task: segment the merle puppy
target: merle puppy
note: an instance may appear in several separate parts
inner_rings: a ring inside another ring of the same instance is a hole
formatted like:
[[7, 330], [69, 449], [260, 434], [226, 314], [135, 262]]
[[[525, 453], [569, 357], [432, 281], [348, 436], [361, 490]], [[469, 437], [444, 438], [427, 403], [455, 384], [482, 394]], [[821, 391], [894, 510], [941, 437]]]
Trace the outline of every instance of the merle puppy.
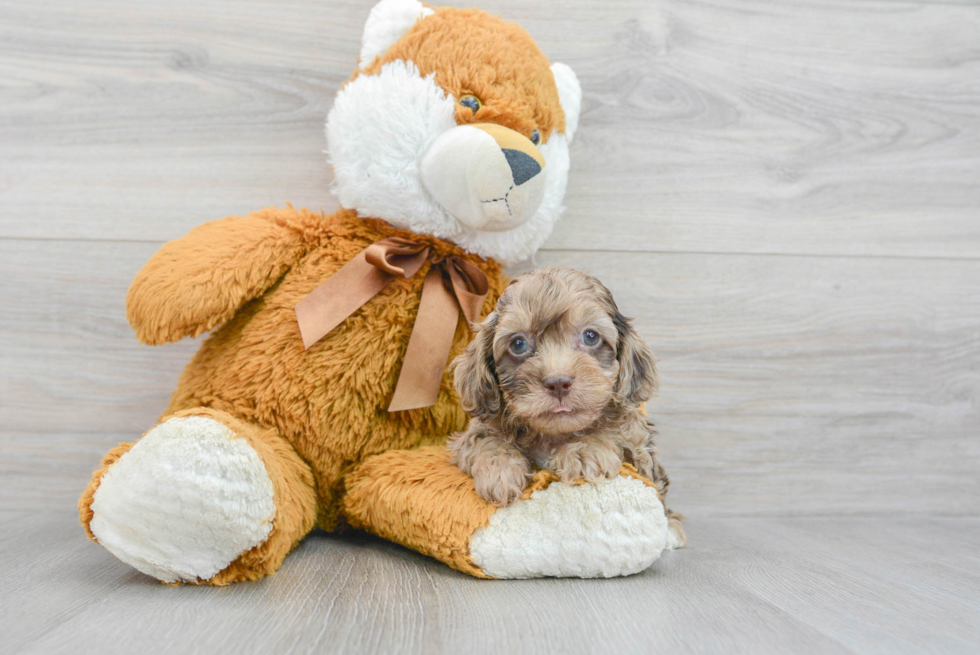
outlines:
[[[454, 362], [456, 390], [472, 419], [466, 431], [454, 435], [449, 445], [455, 465], [473, 477], [479, 496], [500, 507], [520, 497], [536, 467], [553, 470], [564, 482], [582, 479], [593, 482], [618, 475], [624, 460], [634, 465], [642, 475], [652, 480], [663, 498], [670, 484], [654, 444], [655, 431], [639, 407], [656, 392], [658, 381], [653, 353], [619, 311], [608, 289], [593, 277], [572, 269], [548, 267], [517, 277], [482, 324], [474, 340]], [[668, 511], [669, 522], [680, 543], [685, 542], [678, 514]]]

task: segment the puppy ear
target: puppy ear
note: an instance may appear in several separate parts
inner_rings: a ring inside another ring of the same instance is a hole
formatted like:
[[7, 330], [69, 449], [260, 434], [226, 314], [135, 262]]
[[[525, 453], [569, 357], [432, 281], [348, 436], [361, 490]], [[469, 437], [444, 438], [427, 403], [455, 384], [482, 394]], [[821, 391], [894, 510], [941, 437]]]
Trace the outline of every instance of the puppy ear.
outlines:
[[453, 362], [454, 376], [454, 384], [463, 408], [472, 416], [485, 420], [499, 416], [503, 405], [503, 401], [496, 372], [493, 351], [493, 343], [498, 315], [494, 310], [478, 327], [478, 332], [473, 340]]
[[613, 321], [618, 333], [617, 359], [620, 367], [616, 391], [625, 401], [638, 404], [647, 401], [658, 389], [659, 381], [653, 354], [650, 348], [631, 325], [631, 321], [615, 310], [613, 316]]

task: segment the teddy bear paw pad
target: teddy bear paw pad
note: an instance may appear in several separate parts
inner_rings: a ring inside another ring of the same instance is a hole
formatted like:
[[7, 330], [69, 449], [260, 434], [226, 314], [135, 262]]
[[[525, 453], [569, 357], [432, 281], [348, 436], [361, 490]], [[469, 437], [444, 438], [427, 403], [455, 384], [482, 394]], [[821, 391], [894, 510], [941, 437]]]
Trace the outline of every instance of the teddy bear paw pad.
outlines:
[[93, 517], [90, 526], [99, 543], [119, 559], [142, 572], [167, 582], [207, 580], [227, 566], [241, 554], [265, 541], [272, 527], [275, 509], [272, 483], [261, 459], [244, 438], [238, 438], [227, 426], [208, 417], [191, 416], [170, 419], [154, 428], [105, 473], [92, 501]]
[[587, 578], [625, 576], [646, 570], [668, 545], [668, 524], [664, 508], [655, 490], [635, 478], [619, 477], [596, 484], [571, 485], [557, 482], [493, 513], [486, 526], [475, 531], [470, 541], [470, 554], [474, 563], [490, 576], [500, 579], [548, 577], [578, 577]]

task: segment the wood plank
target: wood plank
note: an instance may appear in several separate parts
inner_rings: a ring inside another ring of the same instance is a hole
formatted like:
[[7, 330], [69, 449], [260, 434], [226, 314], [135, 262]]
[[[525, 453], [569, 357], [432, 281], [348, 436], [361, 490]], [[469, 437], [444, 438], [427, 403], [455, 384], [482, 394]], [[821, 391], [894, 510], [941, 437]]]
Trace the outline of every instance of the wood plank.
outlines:
[[[885, 255], [980, 258], [980, 100], [979, 11], [973, 3], [882, 1], [723, 2], [618, 0], [602, 3], [568, 0], [557, 14], [550, 5], [512, 0], [486, 0], [481, 6], [524, 24], [548, 55], [575, 67], [585, 90], [582, 125], [574, 148], [567, 217], [547, 245], [553, 249]], [[100, 0], [61, 6], [6, 2], [0, 4], [0, 77], [8, 81], [0, 91], [0, 237], [61, 237], [160, 240], [176, 238], [201, 222], [287, 202], [332, 210], [321, 125], [335, 93], [355, 65], [361, 28], [373, 0], [234, 3], [227, 0], [175, 0], [135, 3]]]
[[[980, 535], [980, 521], [973, 519], [695, 519], [690, 522], [691, 548], [667, 554], [645, 573], [625, 579], [584, 580], [479, 581], [454, 572], [439, 563], [386, 542], [354, 534], [340, 538], [316, 535], [306, 540], [274, 578], [222, 588], [163, 586], [116, 561], [107, 552], [84, 540], [71, 515], [53, 512], [31, 517], [17, 535], [0, 536], [6, 553], [0, 608], [5, 619], [4, 651], [32, 653], [89, 652], [273, 652], [384, 653], [681, 652], [776, 653], [911, 652], [973, 653], [980, 637], [980, 601], [975, 544]], [[35, 543], [46, 543], [45, 557], [39, 557]]]
[[[661, 431], [661, 446], [673, 484], [670, 499], [675, 509], [704, 515], [939, 514], [978, 516], [980, 483], [975, 471], [980, 452], [980, 262], [841, 258], [575, 253], [542, 254], [539, 264], [573, 265], [596, 275], [613, 290], [623, 311], [631, 315], [660, 358], [662, 393], [649, 407]], [[21, 486], [36, 478], [47, 481], [31, 489], [31, 503], [72, 503], [102, 453], [118, 441], [138, 436], [163, 409], [180, 371], [197, 346], [192, 340], [161, 348], [140, 347], [125, 322], [123, 300], [128, 281], [154, 249], [154, 244], [0, 241], [0, 295], [6, 308], [0, 317], [0, 422], [7, 436], [4, 464]]]
[[[134, 275], [160, 244], [59, 241], [0, 241], [0, 294], [5, 308], [0, 316], [0, 358], [4, 363], [0, 379], [0, 417], [7, 421], [4, 430], [34, 433], [99, 431], [138, 435], [151, 425], [167, 403], [184, 364], [197, 348], [194, 340], [155, 348], [140, 345], [125, 320], [125, 293]], [[62, 427], [52, 431], [53, 423]]]

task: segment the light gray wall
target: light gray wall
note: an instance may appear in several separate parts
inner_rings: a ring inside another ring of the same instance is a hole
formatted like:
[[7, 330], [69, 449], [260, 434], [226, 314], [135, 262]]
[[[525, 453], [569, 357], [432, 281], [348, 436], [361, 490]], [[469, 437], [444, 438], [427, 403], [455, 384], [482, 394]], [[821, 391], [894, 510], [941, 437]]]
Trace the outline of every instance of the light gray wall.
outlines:
[[[523, 23], [551, 58], [571, 64], [582, 80], [584, 99], [567, 200], [568, 212], [536, 262], [576, 266], [605, 279], [661, 358], [662, 394], [652, 405], [673, 485], [671, 504], [691, 515], [753, 516], [934, 513], [977, 516], [980, 485], [980, 62], [980, 9], [972, 3], [874, 2], [539, 2], [488, 0], [482, 6]], [[9, 454], [4, 485], [16, 490], [22, 503], [71, 502], [103, 451], [153, 423], [196, 343], [154, 348], [138, 346], [124, 319], [124, 293], [133, 275], [159, 245], [208, 220], [285, 202], [332, 210], [322, 124], [336, 89], [355, 67], [360, 30], [372, 2], [99, 1], [86, 3], [2, 3], [0, 27], [0, 394], [0, 429]]]

